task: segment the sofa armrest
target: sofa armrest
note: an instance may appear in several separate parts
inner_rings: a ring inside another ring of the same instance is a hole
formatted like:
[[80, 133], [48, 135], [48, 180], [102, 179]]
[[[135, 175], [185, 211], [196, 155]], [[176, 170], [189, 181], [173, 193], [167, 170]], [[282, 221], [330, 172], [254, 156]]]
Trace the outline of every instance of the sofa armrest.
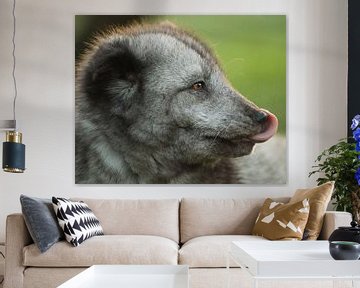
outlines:
[[351, 214], [347, 212], [337, 211], [326, 211], [324, 218], [324, 220], [322, 230], [320, 234], [319, 239], [323, 240], [327, 240], [330, 236], [332, 232], [340, 226], [349, 226], [351, 221], [352, 221], [352, 216]]
[[24, 220], [23, 215], [18, 213], [9, 215], [6, 220], [6, 235], [5, 252], [6, 256], [5, 267], [5, 275], [4, 288], [23, 288], [23, 275], [25, 268], [23, 265], [23, 248], [33, 242], [25, 224]]

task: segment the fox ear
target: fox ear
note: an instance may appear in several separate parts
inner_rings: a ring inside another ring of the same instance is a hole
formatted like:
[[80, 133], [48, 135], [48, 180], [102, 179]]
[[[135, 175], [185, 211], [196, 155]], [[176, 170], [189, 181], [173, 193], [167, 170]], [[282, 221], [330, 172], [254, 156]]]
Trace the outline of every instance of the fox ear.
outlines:
[[128, 44], [123, 41], [117, 41], [104, 44], [98, 48], [96, 52], [92, 55], [88, 61], [83, 80], [84, 84], [83, 89], [87, 96], [98, 103], [100, 102], [116, 100], [118, 104], [124, 102], [127, 98], [131, 98], [131, 95], [135, 93], [139, 86], [141, 74], [141, 67], [140, 62], [130, 48]]

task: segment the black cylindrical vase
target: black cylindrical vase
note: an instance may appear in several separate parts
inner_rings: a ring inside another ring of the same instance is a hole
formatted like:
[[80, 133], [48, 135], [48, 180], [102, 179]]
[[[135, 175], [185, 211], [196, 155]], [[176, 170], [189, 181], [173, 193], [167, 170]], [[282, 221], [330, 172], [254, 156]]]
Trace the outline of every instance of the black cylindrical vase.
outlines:
[[22, 137], [22, 133], [14, 131], [9, 131], [6, 135], [6, 142], [3, 142], [3, 170], [7, 172], [16, 173], [23, 173], [25, 169], [25, 145], [21, 143]]

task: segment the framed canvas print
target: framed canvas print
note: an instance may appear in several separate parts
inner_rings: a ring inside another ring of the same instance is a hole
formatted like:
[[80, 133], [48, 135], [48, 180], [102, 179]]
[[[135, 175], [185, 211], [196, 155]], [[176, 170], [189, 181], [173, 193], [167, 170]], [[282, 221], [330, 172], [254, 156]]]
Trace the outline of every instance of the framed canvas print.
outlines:
[[77, 15], [76, 20], [76, 70], [75, 179], [78, 184], [284, 184], [287, 176], [286, 141], [286, 15], [177, 16], [111, 15]]

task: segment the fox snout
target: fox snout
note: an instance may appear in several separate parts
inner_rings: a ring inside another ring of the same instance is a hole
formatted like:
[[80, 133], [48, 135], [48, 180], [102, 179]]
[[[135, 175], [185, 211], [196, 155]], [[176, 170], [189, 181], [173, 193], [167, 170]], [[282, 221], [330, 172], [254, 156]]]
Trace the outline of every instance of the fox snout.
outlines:
[[269, 115], [269, 114], [262, 110], [258, 111], [257, 112], [256, 110], [255, 115], [254, 117], [257, 122], [262, 123], [266, 121]]
[[266, 141], [273, 137], [277, 131], [278, 125], [278, 120], [276, 116], [267, 110], [261, 109], [254, 113], [254, 120], [259, 123], [262, 127], [261, 132], [257, 134], [250, 137], [250, 139], [257, 143], [265, 142]]

